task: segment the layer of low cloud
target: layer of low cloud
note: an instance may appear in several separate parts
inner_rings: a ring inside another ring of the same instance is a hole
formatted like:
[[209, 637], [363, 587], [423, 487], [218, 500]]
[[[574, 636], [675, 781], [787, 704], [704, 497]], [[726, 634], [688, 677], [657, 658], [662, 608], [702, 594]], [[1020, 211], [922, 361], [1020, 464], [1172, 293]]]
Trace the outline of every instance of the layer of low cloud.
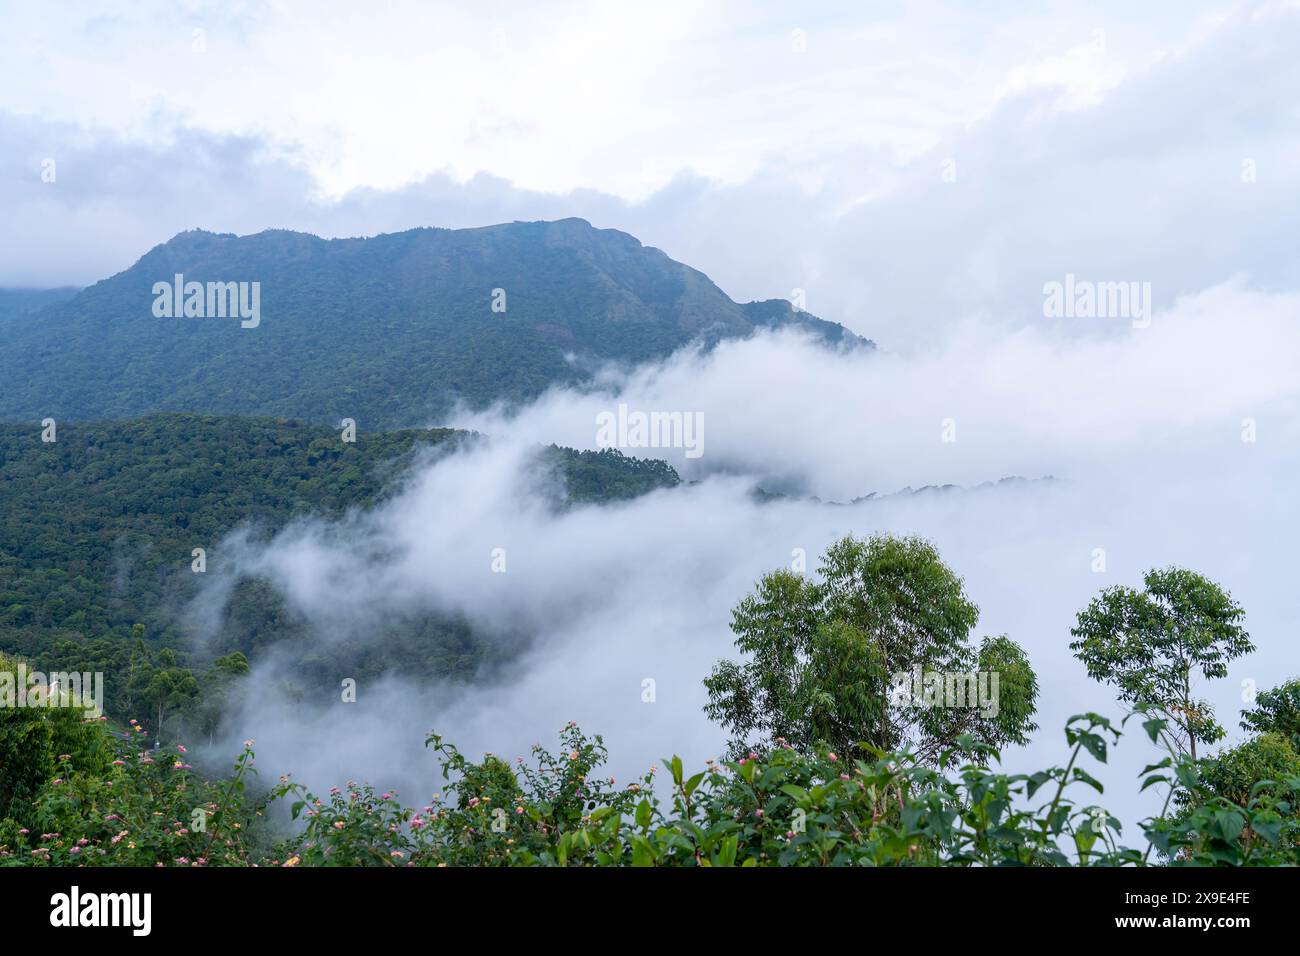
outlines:
[[[577, 448], [597, 446], [597, 416], [625, 403], [631, 411], [679, 411], [703, 415], [703, 457], [692, 459], [682, 450], [662, 452], [689, 478], [721, 471], [764, 475], [774, 490], [792, 490], [840, 501], [913, 485], [971, 484], [1007, 475], [1115, 476], [1117, 472], [1169, 469], [1173, 462], [1205, 468], [1219, 456], [1240, 453], [1242, 423], [1251, 420], [1275, 443], [1293, 439], [1294, 385], [1300, 359], [1300, 295], [1260, 293], [1237, 280], [1182, 299], [1139, 328], [1128, 318], [1038, 319], [1038, 325], [1007, 332], [970, 322], [957, 326], [936, 348], [911, 357], [866, 351], [833, 353], [791, 333], [725, 344], [712, 352], [684, 352], [669, 362], [625, 372], [610, 369], [585, 396], [558, 390], [504, 421], [498, 412], [461, 415], [455, 423], [483, 432], [539, 436]], [[1109, 328], [1111, 334], [1064, 341], [1061, 325]]]
[[[429, 686], [402, 674], [360, 688], [358, 703], [277, 703], [273, 665], [261, 670], [266, 689], [232, 725], [234, 738], [257, 737], [262, 763], [320, 786], [363, 776], [419, 800], [442, 785], [422, 744], [424, 732], [435, 728], [472, 754], [522, 755], [571, 719], [605, 736], [612, 750], [610, 773], [624, 781], [674, 751], [696, 763], [721, 753], [727, 735], [703, 716], [703, 679], [716, 659], [733, 656], [729, 611], [762, 574], [806, 552], [811, 570], [824, 547], [844, 533], [920, 534], [934, 541], [983, 611], [977, 634], [1007, 633], [1027, 647], [1041, 682], [1040, 731], [1030, 746], [1007, 754], [1008, 767], [1032, 769], [1061, 759], [1064, 719], [1085, 709], [1120, 715], [1112, 691], [1091, 681], [1067, 649], [1073, 616], [1102, 586], [1138, 583], [1144, 569], [1174, 563], [1195, 568], [1226, 585], [1245, 606], [1259, 652], [1235, 663], [1228, 678], [1203, 687], [1234, 736], [1244, 679], [1266, 688], [1290, 676], [1289, 629], [1298, 608], [1285, 558], [1300, 526], [1292, 492], [1297, 474], [1300, 302], [1229, 285], [1195, 296], [1128, 338], [1067, 350], [1049, 335], [972, 338], [950, 352], [918, 360], [828, 352], [782, 335], [736, 344], [703, 357], [687, 352], [657, 367], [605, 378], [601, 395], [555, 392], [514, 418], [475, 417], [490, 441], [416, 468], [401, 495], [377, 511], [333, 525], [307, 521], [265, 546], [222, 551], [243, 570], [274, 582], [324, 639], [362, 640], [396, 616], [431, 612], [462, 615], [483, 634], [530, 634], [529, 648], [506, 673], [471, 687]], [[693, 409], [706, 414], [705, 455], [696, 461], [696, 483], [622, 504], [553, 512], [537, 489], [528, 458], [535, 441], [594, 442], [594, 409], [621, 400], [636, 408]], [[884, 496], [844, 506], [797, 498], [759, 505], [749, 491], [776, 476], [826, 499], [947, 481], [970, 485], [1012, 474], [1050, 474], [1058, 480]], [[1153, 751], [1133, 734], [1100, 777], [1109, 787], [1105, 803], [1131, 822], [1155, 807], [1135, 796], [1134, 776]], [[961, 397], [956, 443], [942, 443], [936, 412], [948, 395]], [[506, 573], [491, 570], [497, 548], [505, 549]], [[641, 699], [646, 678], [655, 681], [656, 702]], [[1093, 570], [1099, 548], [1105, 551], [1105, 571]]]

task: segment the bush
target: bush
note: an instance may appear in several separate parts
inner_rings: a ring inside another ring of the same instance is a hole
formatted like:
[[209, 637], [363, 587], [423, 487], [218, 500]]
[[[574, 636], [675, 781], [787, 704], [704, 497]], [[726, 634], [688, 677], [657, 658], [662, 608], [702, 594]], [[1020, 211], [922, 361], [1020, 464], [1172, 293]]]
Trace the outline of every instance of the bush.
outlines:
[[[420, 811], [404, 808], [394, 796], [350, 783], [347, 794], [335, 789], [326, 803], [295, 784], [283, 783], [275, 795], [295, 798], [294, 816], [306, 811], [306, 830], [281, 850], [293, 865], [746, 866], [1081, 866], [1150, 865], [1153, 848], [1177, 864], [1270, 865], [1295, 862], [1294, 826], [1285, 822], [1300, 793], [1300, 775], [1256, 789], [1242, 806], [1220, 797], [1197, 804], [1181, 817], [1145, 820], [1146, 850], [1121, 845], [1121, 823], [1102, 807], [1077, 801], [1075, 793], [1102, 787], [1080, 764], [1086, 758], [1105, 763], [1123, 728], [1096, 713], [1074, 716], [1067, 724], [1068, 763], [1032, 774], [1003, 774], [988, 768], [999, 756], [993, 748], [968, 737], [955, 743], [962, 752], [977, 752], [979, 758], [948, 777], [907, 755], [871, 749], [872, 758], [847, 760], [829, 749], [806, 755], [781, 742], [769, 752], [716, 763], [687, 778], [680, 758], [663, 761], [670, 778], [661, 797], [652, 771], [622, 788], [595, 772], [607, 755], [600, 737], [588, 738], [572, 723], [561, 731], [562, 750], [558, 757], [536, 746], [532, 763], [510, 769], [494, 756], [475, 766], [435, 734], [427, 742], [441, 755], [448, 791]], [[1144, 770], [1144, 789], [1160, 782], [1202, 800], [1208, 793], [1191, 758], [1172, 755]], [[1166, 720], [1138, 712], [1153, 742], [1166, 739]]]
[[0, 831], [0, 865], [97, 866], [162, 866], [247, 865], [257, 860], [252, 844], [252, 826], [261, 813], [246, 791], [246, 778], [255, 772], [250, 740], [227, 781], [211, 782], [196, 774], [182, 745], [156, 750], [140, 749], [133, 738], [117, 743], [114, 757], [106, 768], [81, 766], [71, 754], [59, 756], [55, 775], [42, 787], [31, 806], [32, 825], [21, 827], [11, 820]]

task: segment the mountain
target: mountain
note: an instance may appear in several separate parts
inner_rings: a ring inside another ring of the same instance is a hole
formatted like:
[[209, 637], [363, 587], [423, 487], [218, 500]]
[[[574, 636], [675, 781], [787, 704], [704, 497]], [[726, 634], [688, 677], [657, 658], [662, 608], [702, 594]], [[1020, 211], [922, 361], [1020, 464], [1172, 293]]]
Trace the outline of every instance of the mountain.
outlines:
[[[683, 345], [747, 336], [761, 328], [801, 328], [833, 345], [871, 346], [841, 326], [795, 310], [784, 299], [737, 304], [705, 276], [622, 232], [594, 228], [582, 219], [453, 230], [425, 228], [367, 238], [330, 239], [277, 229], [243, 237], [192, 230], [154, 248], [128, 269], [4, 328], [6, 347], [0, 354], [0, 419], [124, 419], [161, 411], [286, 417], [333, 425], [347, 417], [370, 429], [439, 423], [457, 399], [474, 406], [531, 400], [553, 383], [579, 383], [604, 362], [636, 363], [664, 357]], [[171, 283], [178, 273], [189, 283], [243, 282], [251, 315], [253, 283], [257, 283], [258, 319], [157, 317], [157, 282]]]

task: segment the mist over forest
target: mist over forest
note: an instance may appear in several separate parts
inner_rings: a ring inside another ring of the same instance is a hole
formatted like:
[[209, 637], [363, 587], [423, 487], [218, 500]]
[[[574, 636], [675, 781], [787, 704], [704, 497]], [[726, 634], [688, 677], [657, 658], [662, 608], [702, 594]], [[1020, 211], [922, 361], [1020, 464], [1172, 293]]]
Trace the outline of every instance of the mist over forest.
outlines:
[[[1102, 867], [1144, 872], [1300, 865], [1300, 600], [1289, 559], [1300, 532], [1300, 275], [1296, 260], [1300, 9], [1268, 0], [987, 8], [954, 0], [809, 9], [728, 1], [698, 5], [383, 5], [98, 4], [51, 13], [27, 3], [0, 10], [0, 475], [0, 868], [433, 867]], [[77, 926], [78, 897], [61, 882], [50, 925]], [[1174, 883], [1124, 883], [1126, 913]]]

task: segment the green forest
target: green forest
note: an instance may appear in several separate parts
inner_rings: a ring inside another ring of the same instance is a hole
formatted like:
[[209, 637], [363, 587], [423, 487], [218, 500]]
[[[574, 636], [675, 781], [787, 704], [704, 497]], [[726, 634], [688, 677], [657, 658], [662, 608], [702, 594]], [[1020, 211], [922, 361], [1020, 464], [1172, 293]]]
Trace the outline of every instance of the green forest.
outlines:
[[[168, 414], [127, 422], [60, 424], [51, 443], [36, 425], [0, 424], [0, 651], [23, 656], [47, 672], [71, 670], [105, 673], [108, 712], [165, 733], [211, 735], [225, 705], [231, 679], [273, 646], [288, 657], [305, 686], [333, 686], [340, 671], [368, 678], [397, 667], [429, 678], [468, 679], [507, 652], [476, 637], [462, 620], [430, 616], [394, 625], [367, 647], [319, 646], [273, 588], [258, 579], [241, 579], [233, 587], [217, 639], [199, 654], [186, 630], [186, 610], [205, 577], [194, 572], [196, 547], [215, 569], [228, 534], [242, 528], [264, 540], [298, 517], [340, 517], [348, 510], [374, 506], [393, 493], [413, 462], [484, 438], [448, 429], [357, 432], [354, 442], [344, 442], [338, 430], [277, 419]], [[624, 499], [679, 483], [678, 475], [663, 461], [633, 459], [613, 449], [580, 452], [552, 445], [536, 448], [535, 465], [539, 478], [554, 475], [552, 507], [565, 508]]]

